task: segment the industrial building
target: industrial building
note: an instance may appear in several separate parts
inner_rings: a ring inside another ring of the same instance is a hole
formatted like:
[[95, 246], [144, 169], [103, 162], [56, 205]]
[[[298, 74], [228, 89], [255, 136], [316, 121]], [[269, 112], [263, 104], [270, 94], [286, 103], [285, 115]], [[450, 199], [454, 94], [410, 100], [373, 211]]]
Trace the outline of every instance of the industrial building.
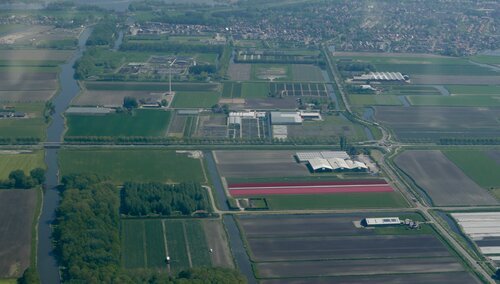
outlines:
[[403, 73], [397, 72], [371, 72], [368, 74], [364, 74], [359, 76], [355, 76], [353, 77], [353, 81], [406, 81], [410, 78], [406, 75], [401, 74]]
[[350, 170], [359, 171], [365, 171], [369, 168], [363, 163], [359, 161], [355, 161], [351, 159], [349, 155], [344, 151], [324, 151], [322, 152], [300, 152], [296, 153], [296, 157], [299, 162], [303, 162], [308, 163], [308, 165], [313, 172], [332, 171], [346, 171]]
[[301, 124], [307, 120], [322, 120], [321, 114], [319, 112], [311, 111], [284, 112], [275, 111], [270, 113], [271, 123], [274, 125], [292, 125]]
[[374, 226], [372, 227], [388, 226], [401, 225], [402, 223], [399, 217], [383, 217], [379, 218], [366, 218], [361, 221], [362, 226]]

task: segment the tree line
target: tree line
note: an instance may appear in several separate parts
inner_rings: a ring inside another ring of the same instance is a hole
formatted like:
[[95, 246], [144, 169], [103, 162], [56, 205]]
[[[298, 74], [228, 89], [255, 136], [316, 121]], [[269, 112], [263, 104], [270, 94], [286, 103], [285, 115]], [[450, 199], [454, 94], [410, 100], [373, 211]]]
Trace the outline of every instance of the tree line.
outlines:
[[28, 176], [24, 171], [19, 169], [11, 171], [9, 175], [7, 180], [0, 180], [0, 189], [9, 189], [13, 188], [22, 189], [30, 189], [43, 184], [45, 181], [45, 170], [41, 168], [36, 168], [31, 170]]
[[112, 45], [117, 34], [117, 26], [118, 22], [116, 18], [110, 17], [105, 17], [98, 22], [93, 29], [93, 30], [86, 43], [87, 46], [104, 45]]
[[197, 210], [208, 211], [212, 210], [206, 198], [206, 193], [199, 183], [184, 183], [172, 185], [168, 185], [154, 182], [146, 183], [126, 182], [123, 187], [121, 197], [121, 213], [126, 215], [135, 216], [162, 215], [162, 216], [181, 215], [190, 215]]

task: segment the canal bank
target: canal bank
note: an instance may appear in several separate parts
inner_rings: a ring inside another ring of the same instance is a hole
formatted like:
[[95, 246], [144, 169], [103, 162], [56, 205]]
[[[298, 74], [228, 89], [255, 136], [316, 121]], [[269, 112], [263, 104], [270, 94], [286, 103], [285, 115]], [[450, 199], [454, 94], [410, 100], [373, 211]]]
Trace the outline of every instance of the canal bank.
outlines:
[[[58, 149], [46, 149], [45, 156], [45, 162], [47, 166], [46, 179], [44, 186], [43, 206], [38, 225], [37, 262], [37, 268], [40, 278], [42, 284], [49, 284], [60, 283], [59, 268], [53, 251], [54, 247], [51, 239], [52, 229], [51, 227], [55, 217], [55, 212], [60, 200], [59, 194], [57, 188], [59, 181], [58, 154]], [[60, 142], [64, 133], [65, 127], [63, 113], [68, 107], [72, 99], [79, 94], [80, 90], [78, 83], [74, 78], [75, 71], [73, 67], [75, 62], [82, 56], [85, 49], [85, 44], [91, 32], [91, 29], [85, 29], [79, 37], [78, 49], [67, 62], [61, 65], [61, 71], [59, 76], [60, 88], [60, 92], [52, 101], [55, 107], [51, 122], [47, 130], [47, 138], [46, 142]]]

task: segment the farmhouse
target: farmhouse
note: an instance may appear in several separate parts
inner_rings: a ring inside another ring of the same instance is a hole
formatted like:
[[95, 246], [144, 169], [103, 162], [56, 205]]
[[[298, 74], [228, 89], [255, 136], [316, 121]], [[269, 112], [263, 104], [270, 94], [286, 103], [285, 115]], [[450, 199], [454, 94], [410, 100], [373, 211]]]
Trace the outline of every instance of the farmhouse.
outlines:
[[379, 218], [366, 218], [361, 221], [362, 226], [369, 226], [378, 227], [383, 226], [400, 225], [402, 224], [401, 220], [397, 217], [383, 217]]

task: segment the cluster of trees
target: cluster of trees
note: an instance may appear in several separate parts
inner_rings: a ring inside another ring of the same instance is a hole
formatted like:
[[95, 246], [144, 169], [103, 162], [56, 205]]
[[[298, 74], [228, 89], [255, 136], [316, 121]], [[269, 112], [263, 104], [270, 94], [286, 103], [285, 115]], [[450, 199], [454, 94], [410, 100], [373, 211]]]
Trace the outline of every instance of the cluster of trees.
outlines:
[[29, 175], [26, 175], [24, 171], [19, 169], [17, 170], [11, 171], [9, 175], [7, 180], [0, 181], [0, 188], [7, 189], [9, 188], [28, 189], [41, 185], [45, 182], [45, 170], [41, 168], [36, 168], [31, 170]]
[[199, 183], [184, 183], [172, 185], [168, 185], [159, 183], [141, 183], [129, 182], [124, 184], [121, 199], [121, 212], [126, 215], [135, 216], [160, 215], [164, 216], [177, 215], [189, 215], [198, 210], [208, 211], [211, 209], [206, 197], [206, 193]]
[[337, 61], [337, 67], [339, 71], [358, 72], [373, 72], [376, 70], [374, 65], [370, 64], [371, 63], [352, 61], [346, 61], [341, 60]]
[[86, 43], [86, 45], [90, 46], [99, 45], [110, 45], [114, 43], [114, 40], [117, 33], [117, 23], [118, 23], [117, 19], [110, 17], [105, 17], [100, 21], [96, 24], [91, 34]]
[[55, 228], [53, 234], [56, 255], [62, 269], [62, 277], [64, 282], [79, 283], [121, 283], [114, 281], [120, 276], [120, 248], [119, 225], [119, 200], [118, 193], [114, 185], [94, 176], [81, 176], [76, 175], [63, 178], [61, 187], [62, 193], [62, 200], [56, 212]]
[[139, 105], [137, 100], [133, 97], [130, 97], [126, 96], [123, 100], [123, 107], [126, 109], [131, 110], [137, 108], [138, 108]]
[[189, 73], [196, 75], [199, 75], [203, 73], [212, 74], [214, 74], [217, 70], [216, 66], [214, 65], [208, 64], [210, 65], [197, 65], [189, 67]]
[[118, 190], [107, 178], [96, 175], [75, 175], [63, 176], [61, 188], [62, 199], [56, 213], [56, 218], [53, 235], [55, 242], [55, 250], [61, 269], [63, 283], [149, 283], [153, 284], [168, 283], [176, 284], [191, 283], [246, 283], [244, 277], [235, 270], [220, 268], [195, 268], [181, 272], [177, 275], [171, 276], [164, 272], [146, 269], [128, 270], [123, 269], [120, 264], [120, 257], [121, 245], [119, 231], [119, 209], [120, 203]]

